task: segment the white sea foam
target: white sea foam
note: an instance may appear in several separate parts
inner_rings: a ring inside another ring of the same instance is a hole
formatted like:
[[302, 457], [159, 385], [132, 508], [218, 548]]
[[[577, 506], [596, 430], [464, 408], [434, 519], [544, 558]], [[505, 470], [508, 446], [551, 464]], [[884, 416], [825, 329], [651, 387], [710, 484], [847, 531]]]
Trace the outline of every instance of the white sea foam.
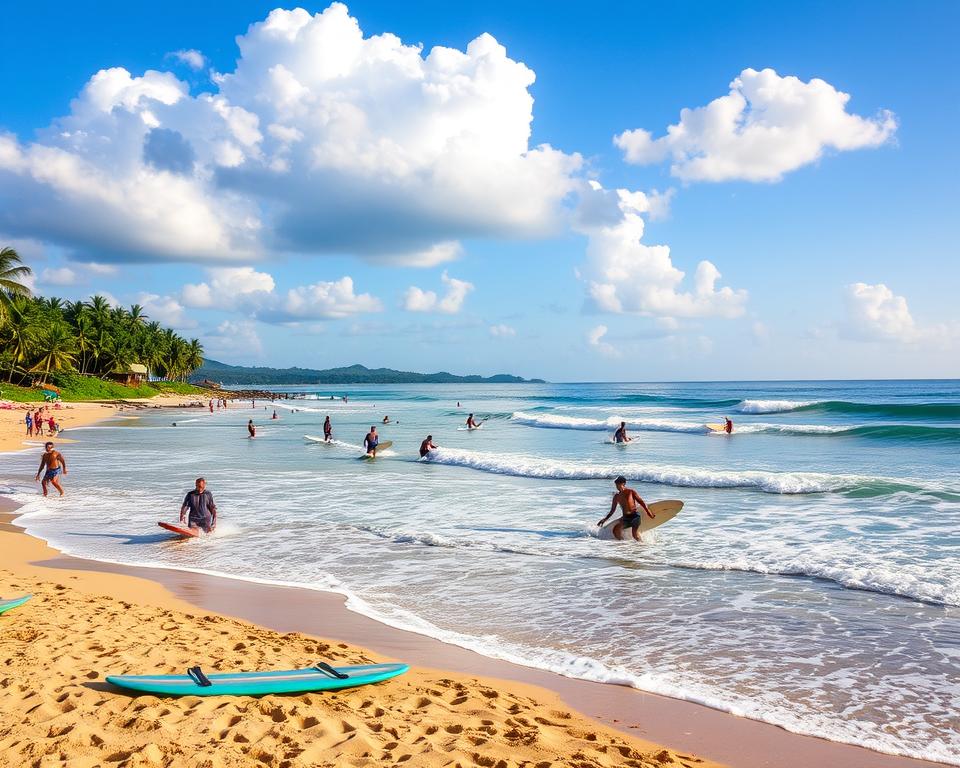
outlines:
[[885, 479], [848, 475], [833, 475], [824, 473], [714, 470], [685, 467], [663, 467], [633, 464], [593, 464], [585, 462], [556, 460], [513, 454], [496, 454], [449, 448], [438, 448], [420, 461], [459, 466], [494, 473], [524, 477], [569, 480], [610, 479], [622, 474], [630, 480], [684, 487], [721, 488], [751, 488], [768, 493], [785, 494], [803, 494], [836, 491], [876, 482], [894, 482]]
[[[656, 431], [695, 434], [711, 433], [703, 422], [639, 418], [619, 415], [603, 419], [593, 419], [552, 414], [533, 414], [522, 412], [514, 412], [511, 417], [512, 422], [534, 427], [594, 431], [609, 431], [617, 428], [622, 421], [626, 422], [627, 428], [639, 431]], [[755, 423], [735, 424], [735, 434], [778, 434], [817, 435], [834, 434], [852, 429], [848, 426], [801, 424]]]
[[786, 412], [813, 405], [820, 401], [767, 400], [749, 400], [744, 400], [735, 407], [735, 410], [747, 414], [756, 414]]

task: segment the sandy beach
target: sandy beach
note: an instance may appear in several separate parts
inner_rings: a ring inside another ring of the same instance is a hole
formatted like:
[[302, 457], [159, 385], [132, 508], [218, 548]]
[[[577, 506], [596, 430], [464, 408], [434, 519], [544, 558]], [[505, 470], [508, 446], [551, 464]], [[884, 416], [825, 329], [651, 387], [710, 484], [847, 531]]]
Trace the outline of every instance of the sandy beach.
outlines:
[[[0, 597], [32, 593], [35, 599], [0, 618], [0, 652], [9, 661], [0, 692], [0, 765], [242, 766], [258, 762], [271, 766], [349, 765], [632, 766], [804, 766], [817, 764], [872, 768], [907, 768], [934, 765], [786, 732], [770, 725], [624, 687], [591, 683], [495, 660], [418, 635], [394, 629], [345, 609], [341, 596], [312, 590], [264, 585], [179, 571], [120, 566], [64, 556], [7, 521], [0, 526]], [[371, 687], [337, 693], [255, 698], [163, 698], [129, 695], [102, 682], [106, 674], [178, 673], [199, 662], [208, 672], [306, 667], [320, 660], [349, 664], [402, 659], [414, 667], [405, 677]], [[115, 410], [87, 406], [71, 409], [70, 415], [91, 423]], [[2, 498], [0, 512], [16, 512]]]

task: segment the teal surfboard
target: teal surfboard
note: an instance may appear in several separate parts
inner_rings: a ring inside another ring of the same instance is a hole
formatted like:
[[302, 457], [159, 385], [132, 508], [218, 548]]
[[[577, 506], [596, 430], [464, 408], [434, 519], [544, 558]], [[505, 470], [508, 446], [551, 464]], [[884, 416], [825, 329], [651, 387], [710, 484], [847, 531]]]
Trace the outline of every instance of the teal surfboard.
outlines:
[[7, 600], [0, 600], [0, 615], [10, 610], [22, 605], [31, 599], [32, 595], [26, 595], [19, 598]]
[[[316, 667], [296, 670], [230, 673], [214, 673], [198, 676], [194, 674], [172, 675], [122, 675], [105, 677], [108, 683], [132, 690], [153, 694], [210, 696], [215, 695], [261, 695], [275, 693], [295, 693], [342, 689], [380, 682], [408, 672], [409, 665], [400, 663], [380, 664], [336, 667], [329, 667], [329, 671]], [[205, 679], [210, 685], [203, 685]]]

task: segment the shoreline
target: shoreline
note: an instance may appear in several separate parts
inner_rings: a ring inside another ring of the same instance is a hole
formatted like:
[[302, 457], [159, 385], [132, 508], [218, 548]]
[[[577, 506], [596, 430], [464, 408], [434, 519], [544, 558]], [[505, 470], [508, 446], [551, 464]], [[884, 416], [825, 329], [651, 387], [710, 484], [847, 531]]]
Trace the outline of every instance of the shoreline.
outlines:
[[417, 670], [440, 670], [452, 677], [483, 676], [541, 692], [537, 699], [555, 697], [577, 713], [650, 748], [666, 749], [735, 768], [807, 768], [814, 763], [852, 768], [931, 768], [944, 764], [872, 751], [866, 748], [793, 733], [777, 726], [716, 710], [703, 705], [631, 688], [570, 678], [551, 672], [496, 659], [420, 634], [392, 627], [347, 608], [343, 595], [304, 587], [280, 586], [183, 570], [123, 565], [65, 555], [15, 524], [17, 506], [0, 496], [0, 542], [10, 537], [31, 542], [29, 547], [14, 543], [14, 551], [31, 550], [24, 558], [5, 558], [4, 566], [16, 573], [25, 569], [35, 570], [50, 580], [62, 572], [112, 575], [149, 583], [181, 606], [200, 609], [282, 633], [304, 634], [367, 649], [375, 656], [404, 660]]

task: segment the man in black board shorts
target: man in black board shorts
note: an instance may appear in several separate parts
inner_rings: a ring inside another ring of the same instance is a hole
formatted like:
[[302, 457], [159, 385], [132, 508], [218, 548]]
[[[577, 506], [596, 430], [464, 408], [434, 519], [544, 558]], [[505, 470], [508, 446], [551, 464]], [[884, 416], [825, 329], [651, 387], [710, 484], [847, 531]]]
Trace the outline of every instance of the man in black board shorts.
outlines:
[[607, 515], [598, 524], [601, 528], [614, 512], [619, 504], [622, 511], [622, 519], [614, 526], [613, 533], [616, 539], [622, 539], [623, 530], [628, 527], [632, 529], [633, 539], [640, 541], [639, 532], [641, 517], [637, 510], [638, 503], [650, 518], [654, 519], [655, 515], [651, 512], [641, 497], [634, 490], [627, 487], [626, 477], [620, 476], [615, 479], [616, 492], [613, 496], [611, 508]]
[[422, 458], [428, 455], [430, 451], [438, 447], [432, 443], [432, 435], [428, 435], [426, 439], [422, 442], [419, 451], [420, 457]]
[[180, 513], [180, 524], [187, 522], [190, 529], [199, 529], [209, 533], [216, 529], [217, 517], [217, 509], [211, 493], [207, 491], [205, 479], [201, 477], [195, 480], [195, 489], [187, 493], [184, 499]]

